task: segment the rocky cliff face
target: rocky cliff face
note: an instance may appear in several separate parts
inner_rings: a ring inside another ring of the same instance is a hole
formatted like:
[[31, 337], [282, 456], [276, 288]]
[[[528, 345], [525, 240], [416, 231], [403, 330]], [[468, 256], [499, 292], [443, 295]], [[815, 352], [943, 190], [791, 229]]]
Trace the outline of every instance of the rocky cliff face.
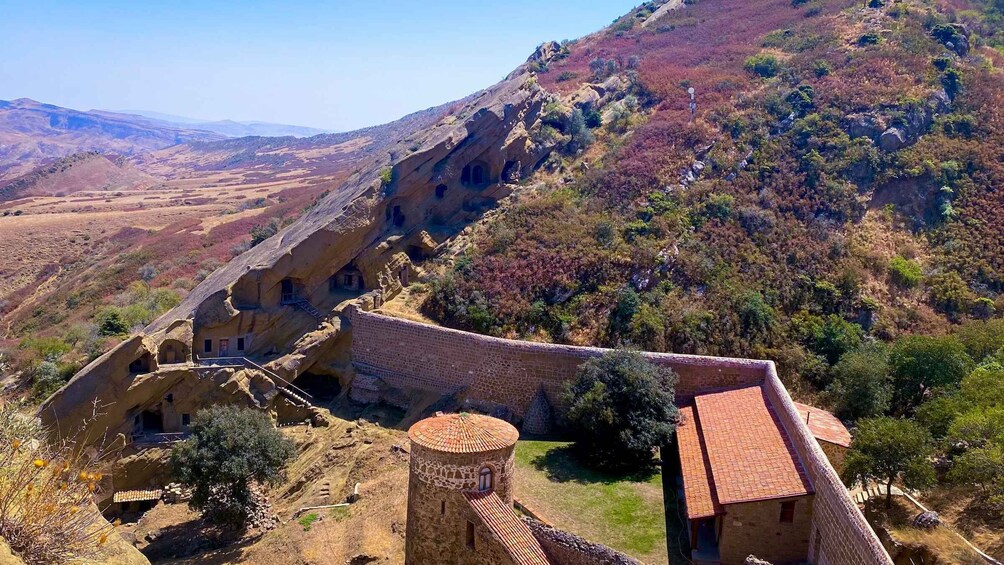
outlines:
[[[160, 432], [180, 431], [182, 410], [187, 416], [203, 403], [238, 402], [274, 411], [278, 417], [303, 418], [302, 403], [280, 390], [306, 370], [337, 375], [337, 351], [342, 323], [337, 305], [363, 296], [376, 303], [400, 290], [417, 273], [413, 261], [430, 256], [438, 246], [515, 188], [518, 182], [535, 169], [560, 141], [539, 141], [543, 107], [551, 98], [525, 66], [431, 127], [389, 143], [390, 150], [369, 160], [346, 182], [295, 223], [210, 275], [177, 307], [82, 370], [40, 408], [41, 418], [50, 425], [62, 424], [61, 434], [91, 413], [94, 398], [104, 407], [95, 425], [96, 436], [119, 437], [123, 444], [142, 431], [147, 417], [160, 419], [151, 427]], [[200, 358], [251, 357], [265, 365], [246, 365], [195, 369]]]

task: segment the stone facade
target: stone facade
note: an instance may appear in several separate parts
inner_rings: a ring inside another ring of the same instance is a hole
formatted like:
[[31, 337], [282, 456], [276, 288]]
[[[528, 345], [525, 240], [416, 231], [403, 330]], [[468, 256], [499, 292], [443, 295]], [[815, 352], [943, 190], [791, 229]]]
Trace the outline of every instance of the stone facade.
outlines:
[[[805, 496], [795, 498], [777, 499], [729, 505], [725, 507], [725, 515], [722, 521], [719, 549], [722, 565], [742, 565], [749, 555], [753, 554], [776, 565], [803, 563], [808, 555], [809, 539], [812, 522], [813, 496]], [[793, 522], [780, 522], [781, 503], [795, 501]]]
[[[473, 514], [462, 492], [478, 490], [480, 473], [486, 466], [492, 470], [492, 489], [505, 503], [511, 505], [513, 500], [514, 445], [500, 450], [477, 453], [447, 453], [430, 449], [412, 441], [408, 499], [406, 550], [406, 565], [429, 565], [445, 563], [490, 563], [507, 564], [506, 552]], [[476, 537], [473, 550], [466, 544], [468, 523], [473, 523]]]

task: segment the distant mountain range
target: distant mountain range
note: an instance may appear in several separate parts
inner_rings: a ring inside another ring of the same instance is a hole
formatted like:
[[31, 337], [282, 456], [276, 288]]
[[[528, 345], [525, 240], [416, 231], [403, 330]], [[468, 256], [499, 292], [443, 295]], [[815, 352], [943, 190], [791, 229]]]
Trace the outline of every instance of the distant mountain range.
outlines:
[[180, 126], [207, 131], [230, 137], [243, 137], [252, 136], [275, 137], [289, 136], [302, 138], [327, 133], [332, 131], [300, 126], [254, 121], [238, 121], [230, 120], [208, 121], [187, 117], [142, 110], [117, 110], [115, 111], [99, 111], [115, 114], [140, 117], [165, 125]]
[[0, 102], [0, 181], [28, 173], [40, 164], [81, 152], [96, 151], [127, 156], [156, 150], [191, 141], [209, 141], [227, 139], [225, 135], [184, 125], [170, 124], [136, 116], [98, 111], [80, 111], [38, 102], [27, 98]]

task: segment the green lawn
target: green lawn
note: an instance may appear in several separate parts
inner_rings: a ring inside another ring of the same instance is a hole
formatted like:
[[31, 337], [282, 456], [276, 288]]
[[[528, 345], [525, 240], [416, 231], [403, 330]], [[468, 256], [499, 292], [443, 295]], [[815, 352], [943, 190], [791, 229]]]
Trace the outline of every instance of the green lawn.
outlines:
[[581, 536], [591, 541], [604, 544], [651, 564], [667, 564], [666, 526], [661, 473], [642, 478], [621, 478], [605, 476], [582, 467], [569, 453], [567, 442], [540, 441], [519, 441], [516, 450], [516, 498], [554, 526]]

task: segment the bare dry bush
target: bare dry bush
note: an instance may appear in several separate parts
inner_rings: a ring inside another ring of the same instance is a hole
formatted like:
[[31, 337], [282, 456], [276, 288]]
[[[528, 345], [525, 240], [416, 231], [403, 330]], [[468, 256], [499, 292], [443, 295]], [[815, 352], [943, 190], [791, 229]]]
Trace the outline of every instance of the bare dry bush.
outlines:
[[71, 440], [56, 446], [48, 444], [44, 430], [36, 419], [20, 411], [18, 406], [8, 404], [0, 408], [0, 535], [17, 555], [28, 564], [79, 562], [97, 555], [118, 524], [110, 526], [102, 518], [91, 497], [103, 477], [96, 467], [100, 459], [93, 450], [81, 452]]

